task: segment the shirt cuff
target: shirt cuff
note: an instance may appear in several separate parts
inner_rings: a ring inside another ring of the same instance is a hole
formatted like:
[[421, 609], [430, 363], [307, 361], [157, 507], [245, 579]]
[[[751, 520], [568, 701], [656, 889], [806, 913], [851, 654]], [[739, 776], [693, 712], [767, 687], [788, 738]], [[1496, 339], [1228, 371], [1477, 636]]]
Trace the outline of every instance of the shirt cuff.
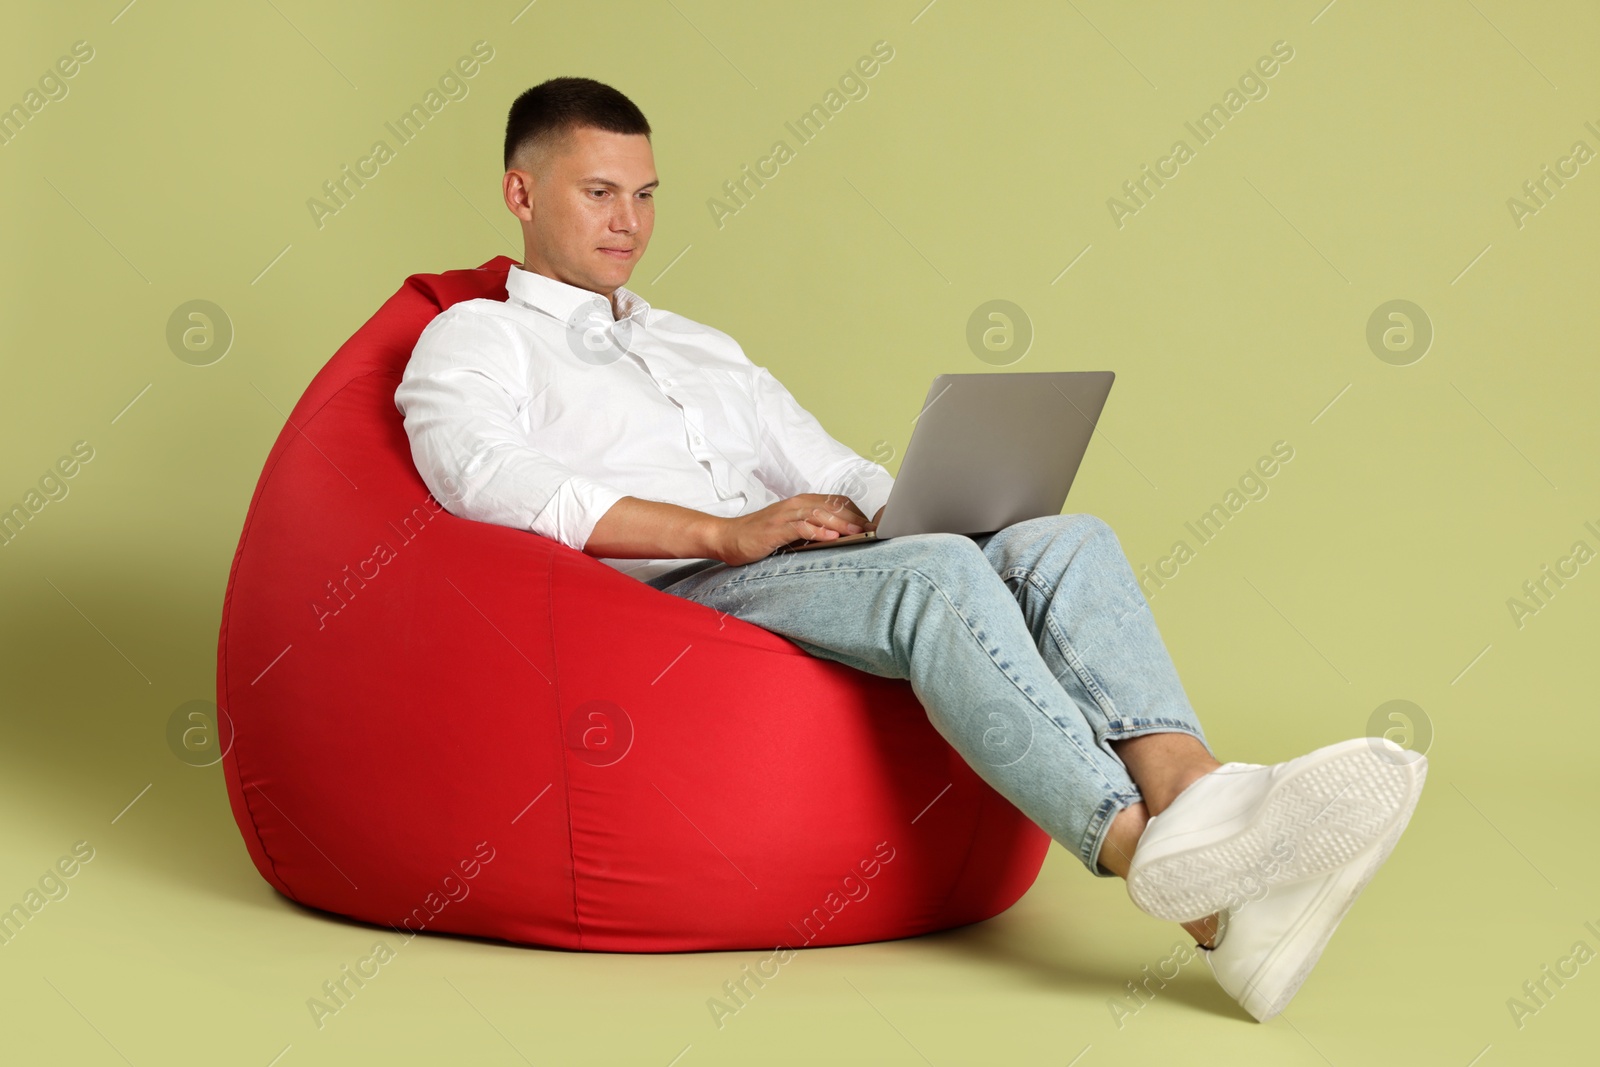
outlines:
[[628, 494], [604, 483], [583, 475], [574, 474], [559, 486], [542, 512], [535, 518], [532, 528], [535, 532], [582, 551], [601, 517], [618, 501]]
[[863, 460], [861, 464], [846, 472], [830, 491], [834, 493], [845, 495], [856, 503], [869, 521], [886, 502], [894, 483], [894, 477], [880, 465]]

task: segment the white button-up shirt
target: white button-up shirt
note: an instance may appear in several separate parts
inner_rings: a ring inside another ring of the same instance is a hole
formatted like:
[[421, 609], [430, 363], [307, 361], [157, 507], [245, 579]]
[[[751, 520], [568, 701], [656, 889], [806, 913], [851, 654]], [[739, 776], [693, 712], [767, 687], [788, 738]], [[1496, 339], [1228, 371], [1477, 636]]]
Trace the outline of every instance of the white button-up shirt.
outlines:
[[[421, 333], [395, 395], [418, 471], [435, 498], [451, 513], [467, 518], [525, 529], [582, 550], [600, 517], [623, 496], [667, 502], [721, 517], [738, 517], [799, 493], [837, 493], [850, 498], [870, 519], [886, 501], [894, 480], [888, 471], [832, 438], [765, 367], [754, 365], [728, 334], [651, 305], [626, 288], [616, 289], [617, 318], [605, 296], [512, 266], [507, 275], [508, 300], [474, 299], [458, 302], [435, 317]], [[684, 559], [601, 559], [603, 563], [643, 581], [690, 562]]]

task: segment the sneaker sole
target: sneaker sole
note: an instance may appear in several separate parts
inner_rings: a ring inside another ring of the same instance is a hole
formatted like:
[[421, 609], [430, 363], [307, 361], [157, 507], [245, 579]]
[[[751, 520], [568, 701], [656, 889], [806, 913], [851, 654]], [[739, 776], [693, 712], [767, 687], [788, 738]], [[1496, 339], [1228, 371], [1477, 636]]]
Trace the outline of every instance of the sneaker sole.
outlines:
[[[1280, 1013], [1303, 985], [1337, 927], [1395, 847], [1414, 809], [1426, 771], [1424, 762], [1418, 776], [1416, 793], [1395, 826], [1379, 845], [1354, 882], [1339, 893], [1337, 881], [1330, 885], [1331, 893], [1310, 910], [1296, 930], [1262, 966], [1248, 984], [1251, 992], [1241, 1003], [1258, 1021], [1265, 1022]], [[1276, 974], [1287, 970], [1287, 978], [1274, 980]]]
[[[1397, 748], [1383, 749], [1364, 737], [1330, 746], [1324, 758], [1277, 781], [1254, 809], [1236, 821], [1241, 828], [1188, 848], [1181, 847], [1135, 866], [1128, 876], [1128, 892], [1137, 906], [1152, 916], [1179, 922], [1196, 920], [1244, 903], [1274, 886], [1313, 878], [1347, 864], [1376, 843], [1397, 836], [1417, 802], [1425, 772], [1426, 759]], [[1290, 856], [1281, 855], [1285, 842], [1292, 846]]]

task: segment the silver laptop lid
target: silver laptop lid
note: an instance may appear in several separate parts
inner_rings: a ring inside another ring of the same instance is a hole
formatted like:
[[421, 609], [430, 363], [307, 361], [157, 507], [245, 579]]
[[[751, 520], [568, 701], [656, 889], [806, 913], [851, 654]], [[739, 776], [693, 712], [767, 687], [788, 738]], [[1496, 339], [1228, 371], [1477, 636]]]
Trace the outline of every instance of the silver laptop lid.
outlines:
[[1112, 385], [1114, 371], [1067, 371], [941, 374], [934, 379], [921, 410], [877, 532], [880, 538], [927, 532], [981, 534], [1044, 515], [1060, 514]]

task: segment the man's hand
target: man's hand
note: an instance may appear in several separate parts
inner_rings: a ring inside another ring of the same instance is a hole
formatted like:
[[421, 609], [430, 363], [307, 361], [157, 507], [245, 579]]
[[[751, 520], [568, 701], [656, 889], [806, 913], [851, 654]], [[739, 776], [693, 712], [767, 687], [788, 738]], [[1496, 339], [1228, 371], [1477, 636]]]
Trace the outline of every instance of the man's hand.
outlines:
[[796, 540], [825, 541], [875, 528], [878, 517], [868, 520], [852, 501], [837, 494], [801, 494], [773, 504], [750, 514], [723, 520], [716, 543], [716, 557], [730, 565], [741, 565], [763, 559], [779, 547]]

